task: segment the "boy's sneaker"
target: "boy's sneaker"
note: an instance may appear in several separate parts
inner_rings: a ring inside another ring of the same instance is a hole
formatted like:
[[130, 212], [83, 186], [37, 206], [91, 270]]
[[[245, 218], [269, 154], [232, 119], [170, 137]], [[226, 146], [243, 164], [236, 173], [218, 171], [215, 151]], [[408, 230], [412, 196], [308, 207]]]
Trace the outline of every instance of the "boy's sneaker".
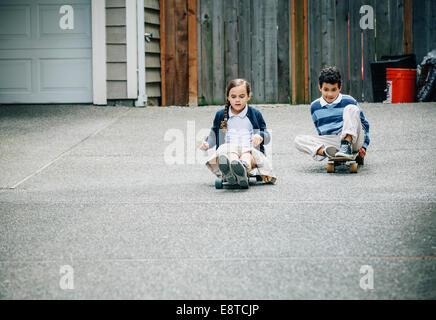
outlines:
[[324, 151], [324, 155], [329, 158], [331, 158], [335, 157], [336, 154], [339, 150], [334, 146], [329, 146], [325, 147]]
[[341, 146], [339, 150], [335, 155], [337, 157], [352, 158], [352, 144], [351, 140], [350, 142], [346, 140], [342, 140], [341, 142]]
[[248, 188], [249, 184], [249, 179], [247, 173], [247, 167], [246, 163], [242, 162], [239, 160], [233, 160], [231, 163], [231, 169], [236, 176], [237, 182], [242, 188]]
[[220, 155], [218, 159], [218, 167], [222, 174], [223, 180], [227, 181], [228, 183], [233, 185], [237, 183], [237, 180], [231, 169], [229, 160], [227, 156], [225, 155]]

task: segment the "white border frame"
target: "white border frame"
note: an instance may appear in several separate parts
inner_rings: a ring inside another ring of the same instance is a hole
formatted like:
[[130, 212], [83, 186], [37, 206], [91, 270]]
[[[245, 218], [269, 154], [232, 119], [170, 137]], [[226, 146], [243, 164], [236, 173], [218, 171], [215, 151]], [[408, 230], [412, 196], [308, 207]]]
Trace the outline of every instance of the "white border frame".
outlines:
[[127, 68], [127, 99], [136, 99], [138, 96], [137, 73], [138, 69], [137, 58], [137, 7], [136, 0], [126, 0], [126, 46]]
[[93, 85], [93, 103], [96, 105], [107, 105], [107, 70], [106, 63], [107, 59], [106, 52], [106, 5], [105, 0], [91, 0], [92, 22], [92, 63]]

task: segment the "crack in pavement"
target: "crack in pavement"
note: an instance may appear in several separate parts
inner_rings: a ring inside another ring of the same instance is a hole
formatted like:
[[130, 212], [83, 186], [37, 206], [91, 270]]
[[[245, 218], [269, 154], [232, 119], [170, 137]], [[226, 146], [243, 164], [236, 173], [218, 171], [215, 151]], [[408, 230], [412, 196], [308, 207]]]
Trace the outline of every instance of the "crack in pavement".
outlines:
[[66, 150], [61, 153], [56, 157], [52, 160], [34, 172], [18, 182], [13, 185], [12, 187], [2, 188], [0, 189], [16, 189], [17, 187], [25, 182], [43, 171], [57, 161], [63, 157], [63, 156], [79, 146], [81, 144], [87, 140], [93, 137], [102, 131], [109, 127], [115, 123], [135, 108], [131, 107], [133, 108], [130, 108], [126, 111], [122, 113], [117, 117], [107, 124], [97, 130], [91, 134], [81, 140]]

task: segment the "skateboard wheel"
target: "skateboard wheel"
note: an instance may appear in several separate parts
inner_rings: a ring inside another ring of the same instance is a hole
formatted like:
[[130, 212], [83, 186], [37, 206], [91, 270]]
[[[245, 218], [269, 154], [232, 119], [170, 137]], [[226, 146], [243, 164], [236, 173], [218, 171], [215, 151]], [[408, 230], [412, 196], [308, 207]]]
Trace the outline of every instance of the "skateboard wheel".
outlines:
[[215, 182], [215, 188], [218, 189], [223, 189], [223, 181], [219, 179], [216, 179]]
[[357, 163], [354, 163], [350, 164], [350, 172], [353, 173], [357, 173], [358, 168], [358, 164]]
[[334, 173], [335, 169], [335, 164], [333, 163], [328, 163], [326, 169], [327, 167], [327, 172], [330, 173]]

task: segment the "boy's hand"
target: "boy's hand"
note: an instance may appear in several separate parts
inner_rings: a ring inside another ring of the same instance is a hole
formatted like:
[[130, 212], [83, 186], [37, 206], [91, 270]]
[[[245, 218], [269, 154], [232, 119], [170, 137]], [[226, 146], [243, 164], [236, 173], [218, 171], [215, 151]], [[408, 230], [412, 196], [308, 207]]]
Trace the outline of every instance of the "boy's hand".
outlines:
[[366, 149], [362, 147], [362, 148], [359, 149], [359, 156], [363, 159], [366, 155]]
[[204, 150], [204, 151], [209, 149], [209, 144], [205, 141], [201, 141], [198, 146], [199, 149]]
[[263, 139], [259, 134], [255, 134], [250, 140], [252, 142], [254, 147], [256, 147], [260, 145], [263, 141]]

